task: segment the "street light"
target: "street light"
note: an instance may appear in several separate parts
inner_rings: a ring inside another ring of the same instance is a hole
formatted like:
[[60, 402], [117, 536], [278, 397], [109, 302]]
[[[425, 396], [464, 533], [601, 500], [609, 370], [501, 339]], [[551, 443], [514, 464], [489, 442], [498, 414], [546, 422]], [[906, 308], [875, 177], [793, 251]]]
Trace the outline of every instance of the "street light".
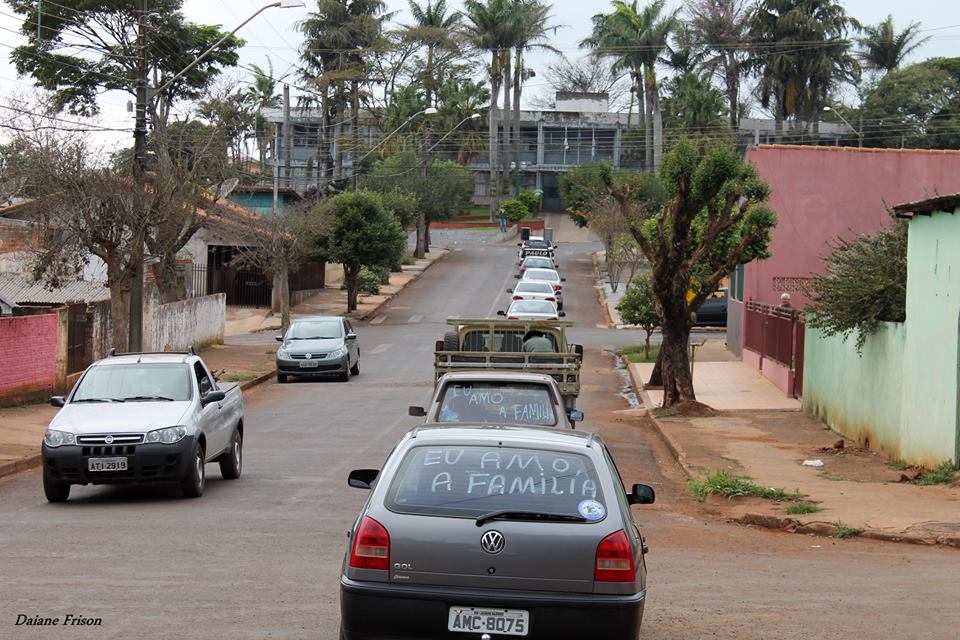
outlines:
[[393, 136], [397, 133], [413, 120], [421, 115], [433, 115], [439, 112], [435, 107], [429, 107], [412, 115], [408, 118], [400, 125], [381, 140], [356, 161], [353, 168], [354, 172], [354, 190], [357, 189], [360, 170], [363, 161]]
[[856, 134], [858, 138], [858, 146], [862, 148], [863, 144], [863, 140], [862, 121], [861, 124], [861, 128], [862, 129], [858, 130], [837, 111], [833, 109], [829, 106], [824, 106], [822, 110], [825, 112], [832, 112]]

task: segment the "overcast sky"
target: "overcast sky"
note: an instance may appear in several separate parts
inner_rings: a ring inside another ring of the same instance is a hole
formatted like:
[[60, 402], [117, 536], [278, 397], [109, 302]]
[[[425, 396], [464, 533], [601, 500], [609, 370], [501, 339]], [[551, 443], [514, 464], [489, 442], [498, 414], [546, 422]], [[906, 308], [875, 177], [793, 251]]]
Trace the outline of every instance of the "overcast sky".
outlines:
[[[844, 4], [849, 14], [865, 24], [881, 22], [888, 14], [893, 15], [898, 30], [912, 21], [921, 21], [922, 29], [933, 38], [913, 56], [911, 61], [937, 56], [957, 56], [960, 39], [960, 0], [846, 0]], [[293, 26], [315, 6], [315, 0], [307, 0], [307, 7], [298, 9], [273, 8], [265, 11], [238, 33], [247, 43], [241, 51], [241, 63], [266, 65], [268, 56], [272, 62], [277, 78], [292, 71], [296, 64], [300, 35]], [[607, 10], [609, 3], [599, 0], [554, 0], [553, 5], [553, 22], [559, 26], [552, 44], [572, 59], [584, 54], [578, 48], [579, 41], [589, 34], [592, 14]], [[266, 0], [187, 0], [183, 9], [188, 19], [198, 23], [221, 24], [226, 31], [233, 28], [264, 4]], [[18, 90], [30, 90], [30, 78], [18, 78], [9, 58], [11, 48], [24, 41], [18, 34], [20, 23], [4, 2], [0, 11], [0, 78], [3, 95]], [[126, 109], [129, 96], [115, 92], [103, 96], [101, 101], [103, 113], [99, 121], [104, 126], [132, 129], [133, 117]], [[387, 0], [390, 11], [399, 11], [395, 22], [408, 23], [409, 16], [407, 0]], [[539, 71], [556, 57], [553, 53], [534, 53], [529, 58], [529, 66]], [[544, 85], [535, 77], [526, 88], [526, 96], [531, 97], [544, 91]], [[228, 76], [246, 80], [250, 75], [240, 70], [228, 70]], [[459, 9], [462, 5], [462, 0], [448, 0], [449, 4]], [[682, 0], [668, 0], [672, 6], [681, 6]], [[126, 136], [116, 134], [119, 140]], [[296, 82], [291, 73], [291, 82]]]

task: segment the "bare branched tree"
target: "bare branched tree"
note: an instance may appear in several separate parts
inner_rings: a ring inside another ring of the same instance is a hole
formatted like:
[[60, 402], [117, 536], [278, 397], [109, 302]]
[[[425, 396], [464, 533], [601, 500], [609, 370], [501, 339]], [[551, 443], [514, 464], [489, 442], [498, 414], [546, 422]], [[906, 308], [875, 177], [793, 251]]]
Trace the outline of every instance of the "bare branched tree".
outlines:
[[627, 74], [616, 74], [608, 62], [587, 57], [571, 60], [564, 56], [556, 62], [549, 64], [543, 74], [547, 85], [546, 92], [532, 99], [531, 104], [537, 108], [552, 109], [556, 107], [555, 92], [608, 93], [611, 111], [620, 112], [632, 107], [632, 98]]

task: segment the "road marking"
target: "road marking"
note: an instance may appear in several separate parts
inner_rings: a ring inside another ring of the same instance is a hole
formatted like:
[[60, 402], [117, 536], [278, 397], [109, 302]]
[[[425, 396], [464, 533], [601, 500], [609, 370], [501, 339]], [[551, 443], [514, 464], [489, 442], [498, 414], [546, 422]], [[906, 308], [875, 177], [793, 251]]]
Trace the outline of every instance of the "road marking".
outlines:
[[422, 315], [414, 315], [409, 318], [408, 323], [417, 323], [421, 321], [423, 317]]
[[381, 354], [386, 352], [393, 345], [389, 344], [380, 344], [368, 352], [371, 354]]
[[386, 320], [387, 316], [385, 315], [379, 315], [371, 321], [370, 322], [371, 325], [377, 325], [381, 324]]
[[463, 247], [457, 247], [453, 250], [456, 252], [462, 252], [464, 250]]

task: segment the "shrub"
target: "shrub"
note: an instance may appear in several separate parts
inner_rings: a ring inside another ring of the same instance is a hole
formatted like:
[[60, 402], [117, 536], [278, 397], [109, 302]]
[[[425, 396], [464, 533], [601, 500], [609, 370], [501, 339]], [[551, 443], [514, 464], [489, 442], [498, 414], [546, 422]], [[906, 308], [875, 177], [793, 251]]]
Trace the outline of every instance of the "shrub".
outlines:
[[519, 200], [508, 200], [502, 202], [501, 207], [507, 212], [507, 219], [511, 222], [515, 223], [519, 222], [528, 216], [529, 210], [525, 204]]
[[411, 254], [407, 254], [402, 257], [401, 264], [408, 266], [416, 264], [416, 260]]
[[381, 265], [369, 267], [365, 268], [378, 277], [380, 286], [389, 284], [391, 269]]
[[528, 213], [536, 211], [540, 208], [540, 199], [532, 190], [523, 190], [518, 196], [518, 200], [528, 209]]
[[370, 295], [375, 295], [379, 294], [381, 285], [381, 279], [378, 274], [368, 269], [364, 268], [359, 273], [357, 279], [358, 291]]

